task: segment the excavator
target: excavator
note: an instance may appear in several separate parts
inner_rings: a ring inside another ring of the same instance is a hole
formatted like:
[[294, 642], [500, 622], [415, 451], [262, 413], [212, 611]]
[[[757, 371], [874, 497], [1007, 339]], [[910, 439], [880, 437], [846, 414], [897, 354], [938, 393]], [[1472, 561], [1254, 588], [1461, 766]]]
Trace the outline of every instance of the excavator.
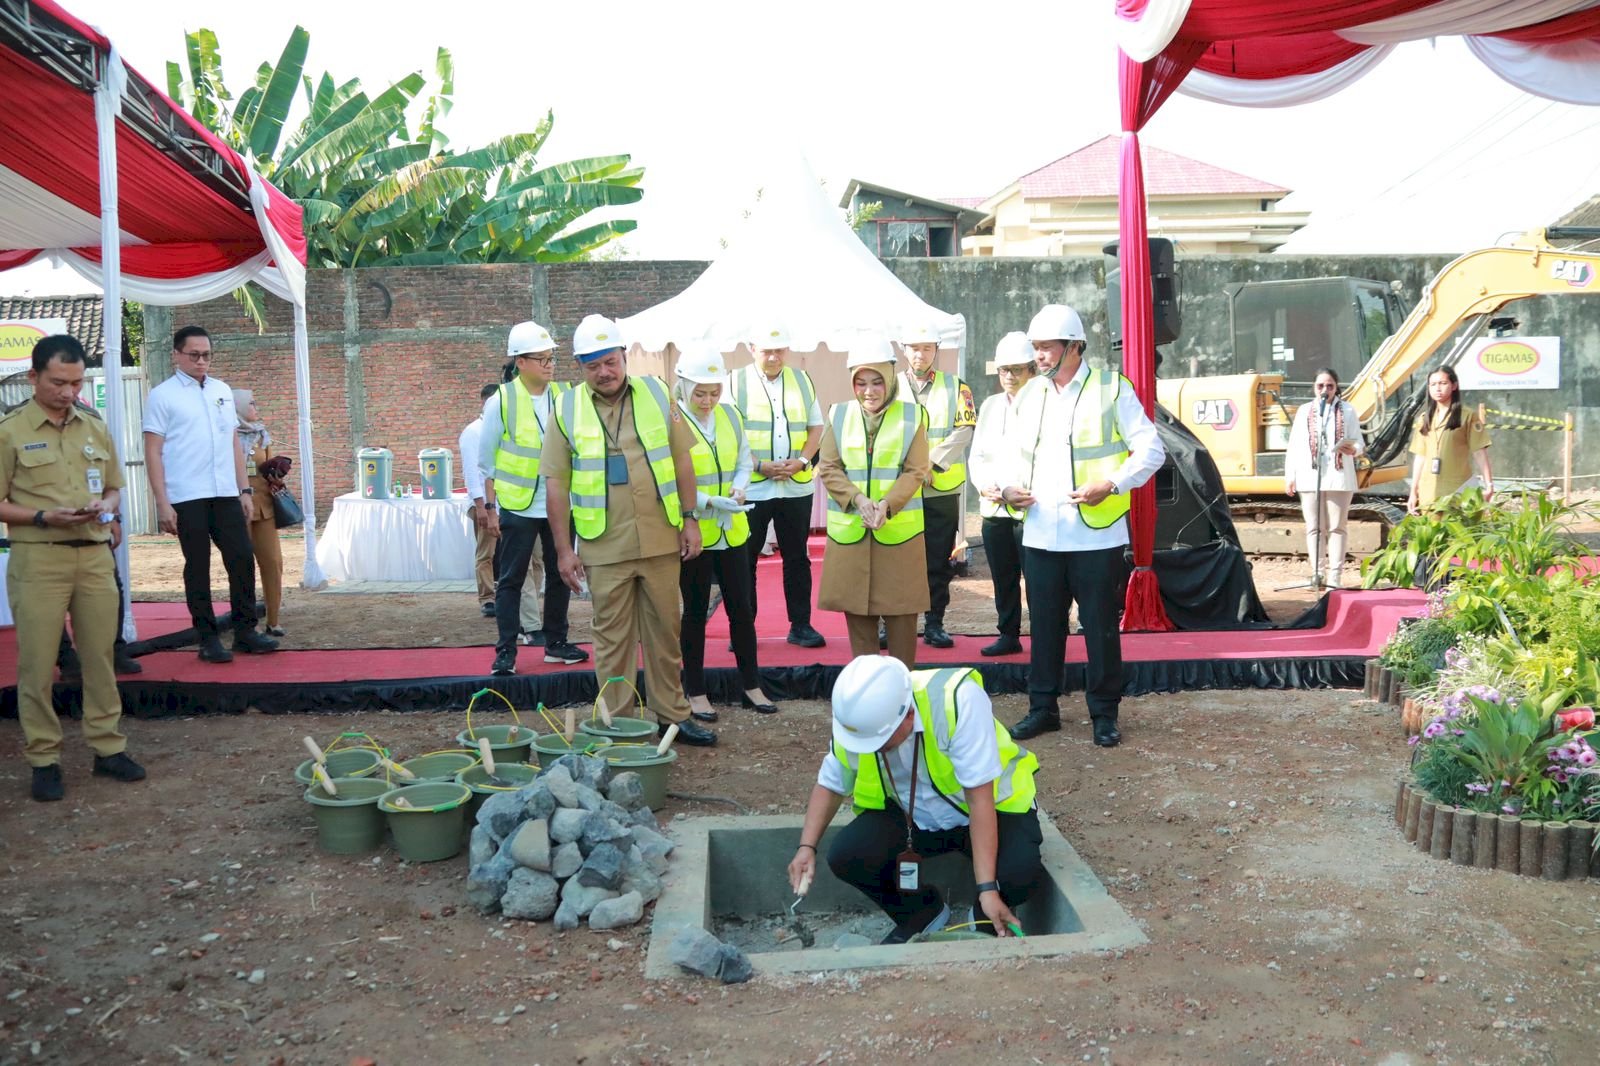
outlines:
[[1343, 396], [1357, 411], [1367, 445], [1360, 469], [1363, 489], [1351, 511], [1349, 550], [1354, 553], [1377, 551], [1388, 528], [1402, 516], [1400, 482], [1409, 476], [1408, 446], [1412, 424], [1426, 396], [1425, 377], [1440, 366], [1456, 364], [1479, 337], [1515, 329], [1513, 320], [1500, 314], [1509, 302], [1533, 296], [1600, 296], [1600, 252], [1554, 247], [1550, 241], [1575, 239], [1591, 249], [1600, 244], [1600, 228], [1556, 227], [1530, 231], [1503, 245], [1468, 252], [1448, 264], [1429, 282], [1417, 304], [1408, 311], [1390, 285], [1369, 279], [1337, 278], [1260, 282], [1231, 286], [1235, 374], [1157, 379], [1158, 402], [1179, 418], [1210, 452], [1229, 495], [1240, 540], [1247, 551], [1295, 553], [1301, 544], [1299, 504], [1283, 495], [1284, 462], [1294, 410], [1313, 396], [1310, 377], [1320, 366], [1331, 365], [1344, 384]]

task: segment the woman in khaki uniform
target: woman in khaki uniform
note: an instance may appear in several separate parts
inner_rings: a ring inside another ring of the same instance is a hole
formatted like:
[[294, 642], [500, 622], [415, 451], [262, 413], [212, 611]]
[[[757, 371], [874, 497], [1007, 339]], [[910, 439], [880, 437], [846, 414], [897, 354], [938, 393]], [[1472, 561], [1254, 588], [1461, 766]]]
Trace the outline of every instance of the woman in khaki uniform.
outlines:
[[[923, 534], [919, 533], [898, 544], [883, 544], [875, 533], [891, 518], [920, 503], [920, 492], [930, 469], [925, 417], [919, 417], [899, 463], [899, 474], [886, 491], [868, 492], [871, 486], [859, 484], [847, 474], [836, 427], [844, 425], [850, 407], [858, 404], [869, 452], [886, 423], [891, 425], [904, 414], [905, 404], [896, 397], [895, 355], [887, 337], [866, 334], [851, 348], [847, 363], [856, 400], [834, 405], [828, 415], [818, 457], [817, 474], [830, 498], [831, 519], [818, 598], [818, 608], [844, 612], [853, 656], [878, 654], [878, 619], [884, 619], [889, 653], [914, 670], [917, 615], [930, 607]], [[840, 513], [860, 519], [868, 532], [852, 543], [839, 542], [832, 529]]]
[[232, 389], [239, 425], [237, 431], [253, 491], [254, 517], [248, 526], [266, 607], [265, 632], [272, 637], [283, 637], [284, 631], [279, 625], [279, 612], [281, 607], [283, 562], [272, 498], [273, 490], [282, 487], [282, 481], [263, 476], [260, 467], [274, 456], [270, 434], [260, 419], [251, 389]]
[[1413, 456], [1412, 484], [1407, 503], [1408, 512], [1414, 513], [1461, 489], [1471, 476], [1473, 465], [1477, 467], [1486, 499], [1493, 494], [1493, 481], [1488, 452], [1490, 439], [1485, 426], [1462, 410], [1458, 377], [1452, 367], [1441, 367], [1430, 374], [1428, 381], [1429, 399], [1417, 419], [1409, 449]]

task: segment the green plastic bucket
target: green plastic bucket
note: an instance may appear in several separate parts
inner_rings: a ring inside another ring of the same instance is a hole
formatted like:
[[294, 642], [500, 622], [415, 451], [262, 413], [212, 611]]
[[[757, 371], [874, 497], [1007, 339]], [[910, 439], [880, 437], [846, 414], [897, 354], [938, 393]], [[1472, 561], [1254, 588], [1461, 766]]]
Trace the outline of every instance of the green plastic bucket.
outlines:
[[570, 741], [559, 732], [539, 735], [532, 744], [541, 769], [547, 769], [554, 764], [557, 759], [569, 754], [581, 754], [600, 755], [613, 744], [609, 738], [593, 736], [581, 733]]
[[532, 729], [512, 724], [471, 727], [460, 732], [456, 738], [461, 747], [477, 751], [479, 737], [487, 738], [496, 762], [519, 763], [527, 761], [532, 755], [531, 747], [535, 735]]
[[376, 850], [382, 845], [386, 827], [384, 815], [378, 808], [378, 800], [392, 788], [386, 782], [369, 778], [334, 778], [335, 795], [330, 795], [320, 784], [309, 787], [304, 794], [305, 800], [312, 805], [318, 832], [318, 845], [324, 851], [335, 854], [362, 854]]
[[628, 717], [613, 717], [611, 726], [606, 726], [598, 717], [578, 723], [578, 731], [591, 736], [607, 738], [617, 744], [640, 741], [644, 737], [656, 735], [657, 725], [653, 722], [644, 719]]
[[668, 777], [670, 766], [677, 758], [677, 750], [669, 748], [665, 754], [657, 755], [654, 744], [614, 744], [598, 754], [606, 759], [615, 771], [631, 771], [640, 775], [645, 799], [652, 810], [658, 810], [665, 806]]
[[[389, 828], [394, 837], [396, 849], [405, 861], [417, 863], [445, 860], [457, 854], [463, 845], [467, 805], [472, 792], [464, 785], [445, 782], [430, 782], [411, 785], [389, 791], [379, 798], [377, 804], [387, 817]], [[401, 797], [408, 801], [412, 809], [394, 806], [394, 801]]]
[[[463, 750], [450, 750], [430, 753], [404, 761], [398, 764], [415, 775], [418, 783], [434, 781], [453, 782], [460, 772], [478, 763], [479, 758], [476, 753]], [[403, 781], [396, 784], [408, 783]]]
[[505, 791], [513, 791], [532, 782], [539, 773], [539, 767], [518, 763], [501, 763], [496, 759], [496, 775], [512, 784], [502, 786], [491, 784], [488, 780], [487, 769], [479, 763], [460, 771], [455, 778], [456, 783], [469, 787], [472, 793], [468, 812], [474, 818], [483, 802], [492, 794]]
[[[374, 750], [362, 748], [349, 748], [325, 752], [326, 765], [325, 769], [329, 776], [334, 779], [367, 777], [375, 772], [381, 763], [381, 756]], [[307, 759], [296, 768], [294, 775], [295, 781], [303, 786], [310, 786], [313, 780], [311, 769], [315, 760]]]

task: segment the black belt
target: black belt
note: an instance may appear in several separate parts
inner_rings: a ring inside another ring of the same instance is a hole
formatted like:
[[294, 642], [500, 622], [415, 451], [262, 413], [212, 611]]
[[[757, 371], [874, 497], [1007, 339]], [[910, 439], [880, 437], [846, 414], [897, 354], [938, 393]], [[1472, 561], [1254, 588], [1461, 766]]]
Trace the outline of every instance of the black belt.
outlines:
[[72, 540], [57, 540], [38, 542], [16, 542], [19, 543], [32, 543], [81, 548], [109, 544], [107, 540], [74, 539]]

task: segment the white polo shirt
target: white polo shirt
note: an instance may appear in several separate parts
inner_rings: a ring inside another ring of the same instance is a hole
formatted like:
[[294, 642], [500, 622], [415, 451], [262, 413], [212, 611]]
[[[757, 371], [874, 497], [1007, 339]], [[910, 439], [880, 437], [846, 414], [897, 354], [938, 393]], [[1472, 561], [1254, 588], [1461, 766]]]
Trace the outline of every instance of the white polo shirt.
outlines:
[[231, 388], [215, 376], [207, 376], [203, 383], [180, 370], [153, 388], [147, 399], [142, 429], [163, 438], [161, 451], [168, 501], [173, 504], [200, 499], [223, 497], [237, 498], [241, 493], [235, 457], [239, 450], [237, 435], [238, 421]]

